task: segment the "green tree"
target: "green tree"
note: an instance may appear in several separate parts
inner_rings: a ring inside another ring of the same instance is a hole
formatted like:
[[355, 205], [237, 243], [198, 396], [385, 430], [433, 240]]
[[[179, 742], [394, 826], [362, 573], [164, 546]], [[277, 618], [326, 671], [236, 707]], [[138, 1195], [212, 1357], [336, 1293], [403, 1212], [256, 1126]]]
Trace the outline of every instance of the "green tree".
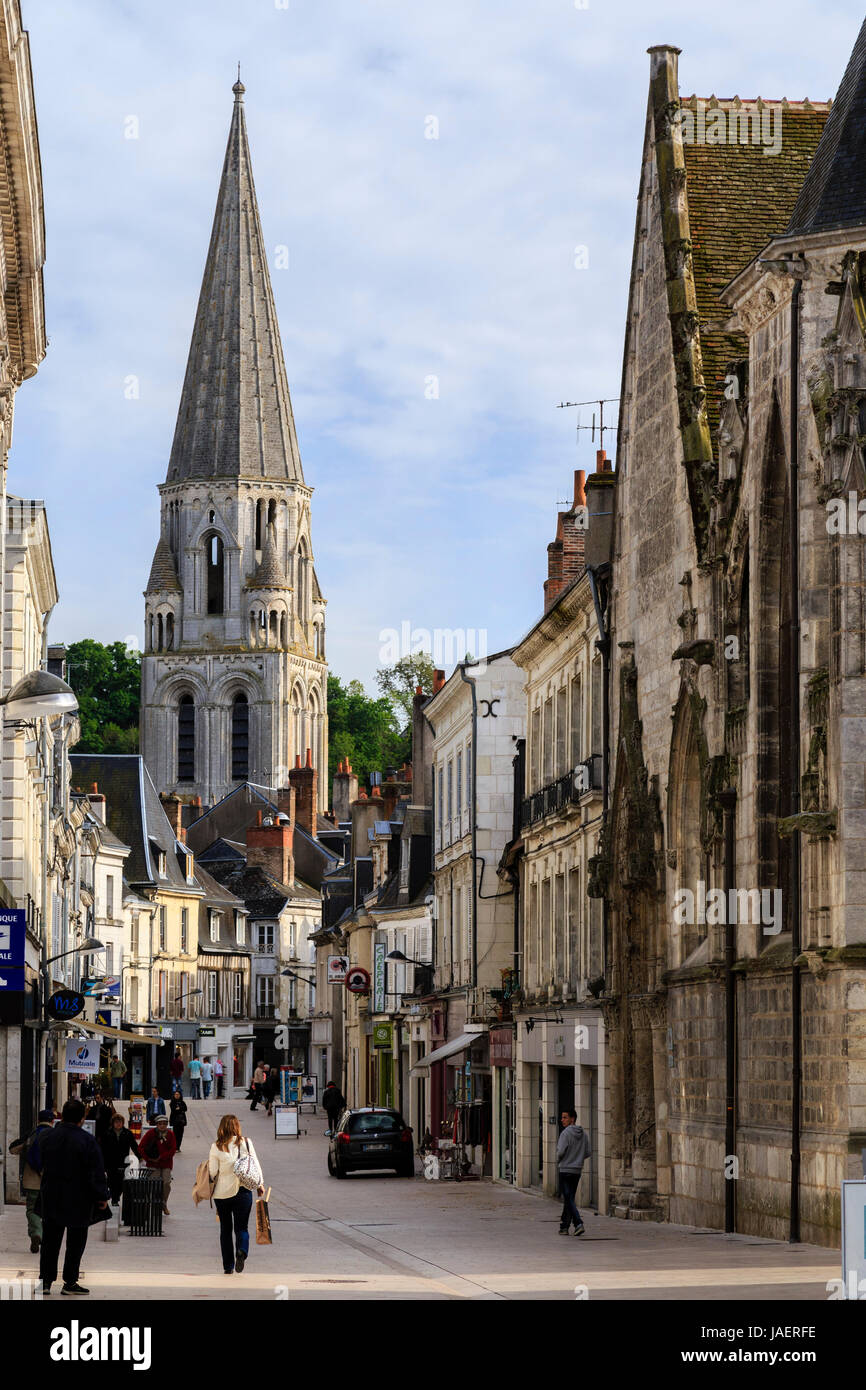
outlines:
[[130, 650], [120, 641], [105, 646], [92, 639], [84, 639], [70, 645], [67, 651], [67, 678], [78, 699], [81, 737], [75, 751], [97, 753], [136, 753], [138, 749], [141, 662], [140, 653]]
[[432, 694], [434, 666], [432, 656], [424, 651], [400, 658], [393, 666], [380, 668], [376, 673], [376, 682], [380, 691], [394, 706], [399, 718], [401, 711], [405, 725], [411, 723], [413, 700], [418, 686], [427, 694]]

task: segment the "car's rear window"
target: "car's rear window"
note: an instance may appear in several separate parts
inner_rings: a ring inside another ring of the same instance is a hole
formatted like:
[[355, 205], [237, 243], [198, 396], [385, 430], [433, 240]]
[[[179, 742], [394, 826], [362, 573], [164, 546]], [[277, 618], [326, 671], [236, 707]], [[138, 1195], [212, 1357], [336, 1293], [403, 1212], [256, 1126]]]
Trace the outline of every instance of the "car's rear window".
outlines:
[[402, 1129], [402, 1124], [399, 1117], [385, 1112], [357, 1114], [350, 1117], [349, 1124], [349, 1132], [353, 1134], [360, 1134], [374, 1132], [394, 1132]]

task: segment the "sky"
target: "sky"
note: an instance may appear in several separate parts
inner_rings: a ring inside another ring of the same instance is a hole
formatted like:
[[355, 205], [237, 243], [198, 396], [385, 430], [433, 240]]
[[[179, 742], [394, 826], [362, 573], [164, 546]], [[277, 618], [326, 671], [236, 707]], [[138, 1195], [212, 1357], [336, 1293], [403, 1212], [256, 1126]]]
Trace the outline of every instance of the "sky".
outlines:
[[400, 649], [389, 634], [473, 633], [476, 652], [513, 646], [540, 615], [557, 508], [570, 500], [575, 467], [594, 468], [591, 406], [560, 411], [559, 402], [617, 397], [649, 74], [648, 45], [678, 45], [681, 94], [825, 100], [834, 95], [863, 17], [849, 0], [733, 0], [699, 7], [682, 0], [362, 0], [149, 0], [21, 0], [31, 48], [45, 198], [47, 356], [17, 397], [8, 489], [46, 502], [61, 600], [51, 621], [50, 640], [143, 641], [143, 596], [158, 532], [158, 484], [164, 480], [216, 199], [239, 60], [255, 179], [306, 482], [313, 487], [312, 536], [318, 579], [327, 600], [327, 655], [332, 672], [374, 688], [375, 669]]

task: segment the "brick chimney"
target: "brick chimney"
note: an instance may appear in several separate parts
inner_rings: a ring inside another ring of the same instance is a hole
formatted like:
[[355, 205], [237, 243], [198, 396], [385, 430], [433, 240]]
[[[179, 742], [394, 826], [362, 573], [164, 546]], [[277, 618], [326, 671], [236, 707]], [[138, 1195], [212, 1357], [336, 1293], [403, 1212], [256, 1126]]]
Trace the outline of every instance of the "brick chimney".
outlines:
[[[281, 821], [275, 816], [263, 817], [260, 810], [257, 814], [257, 823], [248, 827], [246, 832], [247, 864], [251, 867], [261, 867], [278, 881], [291, 886], [294, 881], [293, 826], [288, 820]], [[271, 820], [271, 825], [264, 824], [264, 820]]]
[[364, 857], [369, 853], [367, 831], [373, 827], [375, 821], [384, 819], [384, 803], [380, 796], [368, 797], [364, 788], [351, 806], [352, 836], [352, 858]]
[[106, 797], [98, 792], [98, 785], [95, 781], [88, 796], [91, 811], [95, 819], [99, 820], [103, 825], [106, 824]]
[[548, 546], [548, 577], [544, 585], [545, 613], [551, 607], [562, 592], [581, 573], [585, 565], [584, 548], [587, 525], [587, 510], [585, 488], [585, 471], [581, 469], [574, 472], [574, 500], [569, 510], [558, 514], [555, 540]]
[[288, 816], [293, 825], [296, 823], [296, 789], [292, 786], [281, 788], [277, 791], [277, 807], [278, 811]]
[[183, 804], [178, 796], [171, 794], [161, 794], [160, 799], [166, 815], [171, 825], [172, 831], [176, 839], [185, 842], [186, 831], [183, 825]]
[[311, 751], [308, 747], [305, 766], [301, 767], [299, 754], [296, 760], [296, 767], [290, 770], [289, 777], [290, 784], [295, 793], [295, 823], [300, 826], [313, 838], [317, 838], [316, 822], [318, 795], [318, 773], [312, 764]]
[[446, 682], [445, 675], [445, 671], [441, 669], [435, 669], [433, 675], [433, 683], [432, 694], [436, 695], [442, 688]]
[[333, 778], [333, 810], [337, 823], [348, 822], [351, 818], [351, 803], [358, 798], [358, 777], [352, 770], [349, 757], [339, 762], [338, 769]]

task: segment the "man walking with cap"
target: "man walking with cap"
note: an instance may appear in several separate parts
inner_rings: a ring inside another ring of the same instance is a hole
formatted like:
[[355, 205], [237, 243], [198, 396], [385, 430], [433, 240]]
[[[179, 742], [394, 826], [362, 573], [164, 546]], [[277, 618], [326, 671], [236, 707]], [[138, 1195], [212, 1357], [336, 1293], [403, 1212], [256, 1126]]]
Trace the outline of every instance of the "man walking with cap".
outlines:
[[139, 1147], [141, 1156], [149, 1169], [158, 1171], [161, 1175], [163, 1195], [163, 1213], [170, 1215], [167, 1203], [172, 1183], [173, 1158], [177, 1150], [175, 1135], [169, 1128], [168, 1117], [164, 1114], [156, 1116], [156, 1128], [149, 1131], [142, 1140]]

